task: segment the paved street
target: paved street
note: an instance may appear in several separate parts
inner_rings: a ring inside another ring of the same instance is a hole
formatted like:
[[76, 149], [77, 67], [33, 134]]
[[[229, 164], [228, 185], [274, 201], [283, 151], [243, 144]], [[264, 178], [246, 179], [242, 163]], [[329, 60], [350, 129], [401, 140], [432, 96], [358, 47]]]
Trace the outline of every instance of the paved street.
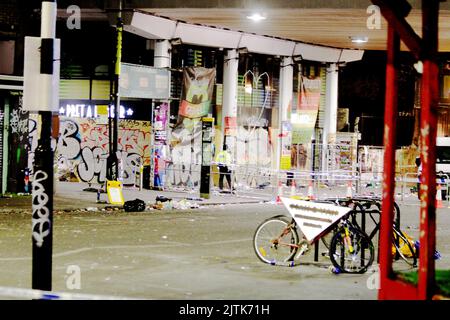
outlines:
[[[358, 275], [332, 274], [327, 270], [331, 262], [322, 256], [317, 264], [313, 260], [313, 252], [305, 256], [302, 265], [291, 268], [266, 265], [258, 260], [252, 248], [252, 238], [257, 225], [266, 218], [278, 214], [288, 214], [283, 206], [265, 203], [239, 204], [202, 206], [198, 209], [165, 211], [156, 210], [139, 213], [126, 213], [122, 211], [57, 211], [54, 218], [54, 232], [53, 291], [59, 291], [151, 299], [296, 299], [377, 299], [377, 291], [369, 288], [376, 266], [366, 274]], [[22, 209], [8, 210], [3, 206], [0, 215], [0, 286], [26, 288], [31, 287], [31, 214], [24, 203]], [[437, 246], [443, 257], [437, 263], [437, 268], [450, 268], [450, 208], [438, 209]], [[418, 236], [418, 207], [405, 204], [402, 209], [402, 228], [415, 238]], [[81, 290], [71, 290], [67, 288], [68, 268], [73, 264], [81, 269]], [[58, 203], [71, 204], [71, 199], [58, 197]], [[405, 262], [396, 262], [396, 269], [406, 269]], [[85, 197], [78, 205], [89, 204]]]

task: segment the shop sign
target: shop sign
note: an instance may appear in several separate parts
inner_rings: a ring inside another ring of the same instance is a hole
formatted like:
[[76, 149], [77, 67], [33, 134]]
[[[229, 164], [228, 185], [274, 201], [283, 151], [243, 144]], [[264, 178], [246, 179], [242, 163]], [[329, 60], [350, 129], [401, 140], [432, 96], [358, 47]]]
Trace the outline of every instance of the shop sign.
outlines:
[[123, 63], [121, 63], [121, 72], [119, 82], [119, 95], [122, 97], [141, 98], [152, 99], [168, 99], [170, 96], [170, 83], [169, 70], [164, 68], [156, 68], [142, 65], [138, 65]]
[[[102, 113], [103, 108], [104, 110], [104, 105], [75, 104], [62, 104], [59, 109], [59, 115], [68, 117], [77, 118], [98, 118]], [[132, 108], [121, 105], [120, 107], [119, 118], [123, 119], [128, 118], [132, 116], [134, 112]], [[116, 108], [112, 105], [108, 108], [110, 115], [110, 117], [114, 117], [114, 108]], [[100, 108], [100, 113], [98, 112]]]

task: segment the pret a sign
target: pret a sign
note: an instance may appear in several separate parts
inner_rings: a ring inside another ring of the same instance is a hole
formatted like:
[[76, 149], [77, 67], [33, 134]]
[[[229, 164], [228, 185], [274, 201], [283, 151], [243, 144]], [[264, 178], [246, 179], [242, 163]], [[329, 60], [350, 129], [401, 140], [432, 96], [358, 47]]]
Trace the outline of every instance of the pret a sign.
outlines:
[[[92, 105], [80, 103], [68, 103], [66, 104], [62, 104], [59, 109], [59, 115], [68, 117], [77, 118], [97, 118], [102, 115], [108, 115], [108, 109], [112, 119], [114, 116], [114, 109], [116, 107], [112, 104], [109, 108], [107, 105]], [[128, 118], [132, 116], [134, 112], [132, 108], [126, 107], [122, 105], [120, 107], [119, 118], [121, 119]]]
[[281, 200], [293, 218], [308, 241], [313, 242], [322, 233], [330, 227], [346, 214], [352, 210], [351, 208], [338, 206], [332, 204], [311, 202], [282, 197]]

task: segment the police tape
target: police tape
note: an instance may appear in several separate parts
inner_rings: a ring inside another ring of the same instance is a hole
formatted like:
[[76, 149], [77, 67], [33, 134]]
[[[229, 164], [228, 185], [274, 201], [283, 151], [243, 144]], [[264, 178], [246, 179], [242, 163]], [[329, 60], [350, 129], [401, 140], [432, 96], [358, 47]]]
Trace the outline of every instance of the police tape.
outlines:
[[144, 300], [142, 299], [125, 297], [101, 295], [89, 294], [75, 293], [61, 292], [45, 291], [33, 289], [29, 289], [10, 287], [0, 287], [0, 297], [17, 298], [15, 299], [24, 300], [30, 299], [35, 300]]

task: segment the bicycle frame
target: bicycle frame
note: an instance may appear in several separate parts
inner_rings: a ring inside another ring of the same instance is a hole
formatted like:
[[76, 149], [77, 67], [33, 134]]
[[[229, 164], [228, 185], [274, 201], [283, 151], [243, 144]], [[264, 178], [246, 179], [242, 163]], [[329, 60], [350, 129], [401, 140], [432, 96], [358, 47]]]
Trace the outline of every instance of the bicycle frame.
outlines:
[[[300, 251], [295, 255], [294, 260], [305, 253], [307, 250], [308, 252], [310, 247], [331, 231], [333, 226], [340, 228], [344, 228], [345, 234], [345, 238], [344, 238], [348, 245], [350, 254], [354, 251], [353, 247], [351, 243], [350, 234], [350, 230], [349, 226], [351, 225], [355, 228], [349, 219], [349, 213], [344, 216], [339, 220], [337, 221], [324, 232], [312, 241], [308, 241], [305, 239], [300, 240], [297, 244], [283, 242], [279, 240], [284, 236], [290, 233], [291, 228], [298, 230], [300, 230], [297, 224], [294, 219], [285, 227], [280, 235], [272, 241], [272, 245], [281, 245], [294, 248], [300, 249]], [[306, 243], [307, 248], [304, 247]]]

